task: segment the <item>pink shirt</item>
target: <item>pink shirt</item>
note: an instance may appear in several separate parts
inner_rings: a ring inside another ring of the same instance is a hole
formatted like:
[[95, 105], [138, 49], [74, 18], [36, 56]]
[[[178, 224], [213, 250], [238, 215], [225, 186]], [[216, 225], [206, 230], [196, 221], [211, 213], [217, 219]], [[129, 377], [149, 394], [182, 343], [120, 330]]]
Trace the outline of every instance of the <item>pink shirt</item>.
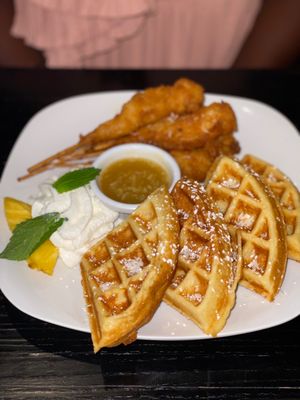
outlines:
[[261, 6], [262, 0], [15, 0], [15, 17], [12, 29], [13, 35], [24, 39], [27, 44], [44, 52], [47, 66], [53, 68], [226, 68], [231, 66], [254, 23]]

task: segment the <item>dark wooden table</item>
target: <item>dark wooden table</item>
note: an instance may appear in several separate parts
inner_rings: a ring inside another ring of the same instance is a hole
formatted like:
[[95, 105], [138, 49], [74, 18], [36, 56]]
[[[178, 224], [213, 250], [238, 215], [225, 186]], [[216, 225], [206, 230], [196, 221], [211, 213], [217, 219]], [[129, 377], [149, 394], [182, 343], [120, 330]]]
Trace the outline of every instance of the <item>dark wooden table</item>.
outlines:
[[[0, 399], [173, 399], [300, 399], [300, 366], [299, 337], [300, 317], [280, 326], [255, 333], [203, 341], [175, 342], [138, 341], [126, 347], [122, 346], [110, 349], [103, 349], [99, 354], [93, 355], [89, 334], [69, 330], [40, 321], [24, 314], [15, 308], [1, 294], [0, 323]], [[0, 70], [1, 170], [21, 129], [31, 116], [40, 109], [56, 100], [76, 94], [95, 92], [106, 90], [139, 89], [162, 83], [171, 83], [179, 76], [187, 76], [202, 83], [208, 92], [245, 96], [268, 103], [282, 112], [300, 129], [300, 72], [242, 71], [73, 71], [60, 71]]]

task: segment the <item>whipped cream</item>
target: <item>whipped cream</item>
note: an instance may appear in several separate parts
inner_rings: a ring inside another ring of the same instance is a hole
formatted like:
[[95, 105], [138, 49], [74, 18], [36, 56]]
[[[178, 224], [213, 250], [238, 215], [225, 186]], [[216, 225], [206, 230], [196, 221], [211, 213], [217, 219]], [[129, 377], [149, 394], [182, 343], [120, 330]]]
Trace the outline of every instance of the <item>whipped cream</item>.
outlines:
[[62, 260], [67, 266], [72, 267], [79, 263], [82, 255], [86, 251], [98, 240], [111, 230], [117, 222], [118, 213], [106, 207], [98, 198], [91, 189], [89, 184], [78, 188], [74, 190], [60, 194], [51, 185], [57, 179], [52, 177], [51, 181], [44, 182], [39, 187], [39, 194], [33, 199], [32, 210], [32, 218], [50, 212], [59, 212], [61, 216], [67, 219], [58, 230], [51, 235], [50, 239], [53, 244], [58, 247], [60, 256]]

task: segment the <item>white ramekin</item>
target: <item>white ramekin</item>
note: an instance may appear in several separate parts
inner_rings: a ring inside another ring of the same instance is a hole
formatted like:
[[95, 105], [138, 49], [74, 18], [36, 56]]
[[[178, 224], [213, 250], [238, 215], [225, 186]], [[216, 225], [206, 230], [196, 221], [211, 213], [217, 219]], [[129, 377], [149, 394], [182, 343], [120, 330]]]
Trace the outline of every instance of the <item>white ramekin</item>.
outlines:
[[[126, 158], [134, 158], [132, 157], [149, 159], [158, 163], [164, 167], [168, 172], [171, 179], [171, 183], [169, 189], [172, 189], [175, 183], [179, 180], [181, 175], [179, 166], [173, 157], [167, 152], [155, 146], [149, 145], [147, 144], [133, 143], [131, 144], [127, 144], [115, 146], [105, 151], [94, 161], [93, 166], [96, 168], [103, 169], [113, 162]], [[112, 209], [119, 212], [129, 214], [140, 204], [131, 204], [119, 202], [112, 199], [105, 195], [100, 189], [95, 179], [91, 183], [91, 187], [103, 203]]]

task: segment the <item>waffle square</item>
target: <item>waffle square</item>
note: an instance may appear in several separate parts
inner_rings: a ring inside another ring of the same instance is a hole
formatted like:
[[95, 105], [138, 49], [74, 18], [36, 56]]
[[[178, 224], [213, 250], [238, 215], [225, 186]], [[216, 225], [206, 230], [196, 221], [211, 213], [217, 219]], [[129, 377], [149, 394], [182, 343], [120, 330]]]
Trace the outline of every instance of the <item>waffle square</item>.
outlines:
[[183, 177], [174, 187], [172, 194], [177, 210], [181, 226], [180, 239], [180, 247], [177, 268], [173, 279], [164, 296], [164, 301], [193, 321], [207, 334], [214, 336], [223, 328], [235, 302], [235, 292], [241, 273], [241, 246], [235, 235], [231, 236], [228, 227], [224, 222], [223, 217], [214, 206], [212, 201], [208, 197], [204, 187], [197, 182]]
[[178, 217], [171, 197], [166, 188], [160, 188], [152, 194], [124, 221], [91, 248], [82, 258], [81, 263], [82, 282], [89, 320], [94, 349], [95, 353], [103, 347], [109, 347], [124, 343], [129, 343], [136, 338], [137, 330], [151, 319], [173, 277], [177, 260], [179, 233]]
[[288, 257], [297, 261], [300, 261], [300, 193], [296, 187], [286, 175], [277, 168], [263, 160], [248, 154], [244, 156], [241, 162], [244, 165], [251, 168], [255, 172], [259, 174], [271, 189], [279, 202], [281, 206], [283, 213], [286, 226], [287, 234]]
[[237, 161], [225, 156], [215, 161], [207, 176], [206, 187], [209, 194], [214, 200], [219, 210], [224, 216], [225, 221], [229, 224], [230, 228], [241, 233], [242, 241], [242, 250], [243, 264], [241, 284], [250, 289], [266, 297], [269, 301], [273, 300], [281, 286], [285, 274], [287, 255], [286, 233], [284, 220], [281, 208], [274, 195], [267, 185], [262, 181], [258, 175], [252, 172]]

